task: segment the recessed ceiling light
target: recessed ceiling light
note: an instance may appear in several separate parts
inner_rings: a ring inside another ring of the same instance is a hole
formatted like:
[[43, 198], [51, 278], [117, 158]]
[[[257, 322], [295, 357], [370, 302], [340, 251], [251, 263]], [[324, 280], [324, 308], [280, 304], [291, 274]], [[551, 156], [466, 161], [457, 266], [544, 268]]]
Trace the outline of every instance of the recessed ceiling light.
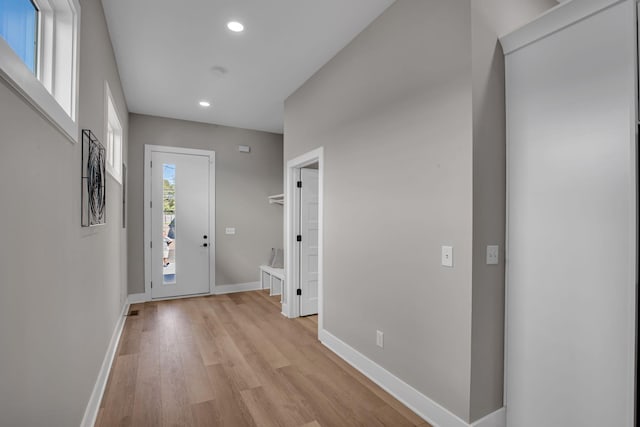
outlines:
[[199, 104], [202, 107], [210, 107], [210, 102], [206, 101], [202, 100], [204, 101], [200, 101]]
[[227, 23], [227, 25], [228, 29], [234, 32], [242, 32], [244, 29], [244, 25], [239, 22], [235, 21], [231, 21]]

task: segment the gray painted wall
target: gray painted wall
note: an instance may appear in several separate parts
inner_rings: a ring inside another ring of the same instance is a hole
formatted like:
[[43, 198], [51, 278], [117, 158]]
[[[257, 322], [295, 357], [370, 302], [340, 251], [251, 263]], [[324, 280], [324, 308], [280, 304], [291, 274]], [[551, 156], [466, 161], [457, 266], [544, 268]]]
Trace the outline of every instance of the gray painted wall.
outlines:
[[[93, 388], [110, 339], [127, 295], [126, 274], [126, 237], [121, 225], [121, 187], [110, 177], [107, 183], [108, 225], [91, 230], [80, 228], [80, 178], [81, 144], [73, 144], [0, 79], [0, 184], [2, 199], [0, 213], [2, 243], [0, 247], [0, 391], [0, 426], [79, 426]], [[104, 81], [108, 80], [127, 133], [127, 111], [100, 0], [80, 0], [82, 11], [79, 59], [79, 127], [92, 129], [102, 141], [104, 135]]]
[[[484, 266], [486, 244], [504, 245], [505, 177], [504, 70], [496, 35], [533, 17], [554, 2], [521, 0], [520, 10], [505, 0], [486, 3], [467, 0], [398, 0], [285, 102], [285, 161], [323, 145], [325, 149], [325, 179], [324, 328], [463, 419], [471, 422], [502, 406], [504, 287], [504, 265]], [[454, 245], [454, 269], [440, 267], [440, 245]], [[385, 350], [375, 347], [375, 329], [385, 331]], [[482, 19], [484, 14], [499, 14], [495, 21]]]
[[[214, 150], [216, 154], [216, 285], [223, 285], [256, 282], [259, 276], [258, 266], [269, 260], [271, 248], [283, 246], [283, 209], [281, 205], [269, 205], [267, 196], [283, 193], [283, 174], [282, 135], [257, 131], [200, 123], [134, 114], [130, 114], [129, 173], [129, 293], [144, 293], [144, 249], [143, 206], [144, 148], [145, 144]], [[249, 154], [238, 152], [237, 145], [248, 145], [252, 148]], [[236, 235], [224, 235], [225, 227], [236, 227]]]
[[[469, 1], [399, 0], [386, 11], [285, 102], [285, 161], [320, 146], [325, 146], [324, 325], [328, 331], [462, 418], [468, 418], [471, 341], [472, 167], [471, 42]], [[440, 245], [454, 245], [454, 269], [440, 267]], [[376, 328], [385, 332], [385, 350], [375, 346]]]

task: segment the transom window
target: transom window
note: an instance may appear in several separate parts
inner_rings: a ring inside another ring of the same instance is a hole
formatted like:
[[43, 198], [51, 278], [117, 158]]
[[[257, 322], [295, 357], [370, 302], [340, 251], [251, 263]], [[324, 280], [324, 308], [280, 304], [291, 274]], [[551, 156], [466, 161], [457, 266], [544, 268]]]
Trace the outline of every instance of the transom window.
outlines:
[[78, 30], [80, 26], [80, 6], [78, 0], [0, 0], [0, 78], [4, 79], [12, 86], [44, 116], [70, 139], [76, 143], [79, 137], [77, 119], [77, 70]]
[[30, 0], [0, 0], [0, 34], [20, 58], [34, 74], [36, 73], [37, 59], [37, 50], [39, 10], [35, 4]]
[[122, 177], [122, 156], [123, 130], [108, 83], [105, 81], [106, 119], [106, 133], [105, 138], [106, 144], [106, 164], [107, 170], [120, 184]]

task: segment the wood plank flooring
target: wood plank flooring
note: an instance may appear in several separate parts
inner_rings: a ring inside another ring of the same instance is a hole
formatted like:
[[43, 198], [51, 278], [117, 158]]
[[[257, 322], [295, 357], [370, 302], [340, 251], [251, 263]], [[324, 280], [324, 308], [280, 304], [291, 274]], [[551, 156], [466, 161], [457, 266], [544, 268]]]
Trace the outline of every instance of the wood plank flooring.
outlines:
[[430, 426], [426, 422], [322, 345], [317, 339], [317, 316], [290, 320], [280, 314], [279, 297], [269, 297], [265, 290], [244, 293], [138, 304], [130, 308], [139, 311], [139, 316], [128, 316], [101, 405], [96, 425], [101, 427], [122, 426], [228, 426], [289, 427], [368, 426]]

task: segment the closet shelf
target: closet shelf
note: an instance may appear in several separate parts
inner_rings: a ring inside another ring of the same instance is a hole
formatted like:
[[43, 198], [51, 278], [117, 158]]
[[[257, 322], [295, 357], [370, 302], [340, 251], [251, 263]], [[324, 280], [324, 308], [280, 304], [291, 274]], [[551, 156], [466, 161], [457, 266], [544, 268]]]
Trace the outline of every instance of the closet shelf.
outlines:
[[272, 204], [277, 204], [284, 205], [284, 194], [280, 194], [276, 195], [270, 196], [268, 198], [269, 203]]

